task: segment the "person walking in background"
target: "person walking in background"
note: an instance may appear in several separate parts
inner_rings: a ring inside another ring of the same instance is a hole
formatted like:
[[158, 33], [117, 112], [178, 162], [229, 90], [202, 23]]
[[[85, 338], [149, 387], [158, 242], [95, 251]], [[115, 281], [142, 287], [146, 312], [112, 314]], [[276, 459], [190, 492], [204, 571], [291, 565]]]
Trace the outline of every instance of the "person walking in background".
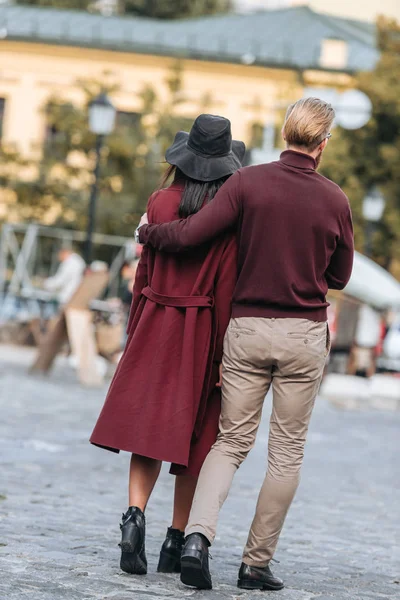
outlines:
[[288, 108], [282, 132], [287, 148], [276, 162], [241, 169], [231, 177], [207, 207], [197, 215], [168, 224], [146, 224], [146, 216], [142, 220], [137, 233], [141, 242], [158, 250], [178, 252], [207, 243], [230, 228], [239, 225], [238, 278], [233, 297], [233, 316], [225, 337], [223, 362], [222, 405], [219, 436], [202, 468], [186, 532], [187, 537], [182, 555], [181, 582], [200, 588], [211, 588], [212, 584], [208, 564], [208, 547], [214, 541], [219, 511], [228, 494], [234, 474], [254, 444], [265, 397], [272, 384], [273, 399], [268, 448], [268, 470], [260, 492], [256, 510], [239, 571], [238, 584], [239, 588], [279, 590], [284, 583], [271, 572], [269, 564], [274, 554], [286, 515], [298, 486], [308, 426], [330, 345], [327, 323], [327, 290], [344, 288], [351, 275], [354, 249], [351, 213], [348, 199], [338, 186], [315, 172], [329, 139], [335, 113], [330, 105], [316, 98], [301, 99]]
[[44, 283], [45, 289], [56, 294], [57, 299], [60, 305], [65, 305], [72, 297], [79, 286], [86, 268], [86, 264], [82, 257], [71, 248], [62, 248], [59, 252], [58, 256], [60, 265], [55, 275], [46, 279]]
[[[119, 363], [104, 406], [90, 440], [93, 444], [115, 451], [123, 450], [132, 452], [129, 481], [129, 509], [122, 517], [121, 569], [129, 573], [144, 574], [148, 571], [145, 550], [145, 509], [160, 472], [162, 461], [172, 462], [171, 473], [176, 475], [173, 521], [161, 550], [158, 572], [179, 572], [184, 533], [200, 468], [217, 435], [220, 410], [220, 368], [224, 335], [231, 315], [231, 300], [237, 274], [237, 253], [235, 232], [231, 231], [198, 249], [181, 256], [157, 252], [145, 246], [138, 266], [128, 327], [128, 338], [125, 351]], [[190, 133], [179, 132], [165, 156], [169, 165], [161, 187], [172, 177], [171, 185], [154, 193], [147, 204], [151, 222], [160, 223], [187, 217], [204, 209], [224, 182], [240, 167], [246, 149], [242, 142], [232, 141], [230, 123], [226, 118], [201, 114], [195, 121]]]

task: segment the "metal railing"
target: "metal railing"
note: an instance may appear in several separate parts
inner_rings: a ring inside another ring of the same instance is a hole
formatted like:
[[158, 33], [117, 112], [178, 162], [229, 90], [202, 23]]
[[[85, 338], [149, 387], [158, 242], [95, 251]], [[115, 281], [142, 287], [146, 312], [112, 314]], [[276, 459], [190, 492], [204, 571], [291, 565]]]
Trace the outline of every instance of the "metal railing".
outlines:
[[[53, 273], [56, 267], [58, 251], [63, 247], [67, 247], [74, 243], [83, 243], [86, 238], [86, 232], [51, 227], [34, 224], [5, 224], [2, 229], [0, 240], [0, 321], [6, 311], [6, 306], [16, 298], [23, 297], [28, 301], [31, 297], [33, 303], [40, 300], [40, 288], [37, 280], [43, 279]], [[118, 292], [120, 270], [124, 261], [135, 257], [135, 250], [136, 246], [133, 240], [125, 237], [95, 233], [93, 237], [95, 248], [111, 247], [109, 273], [109, 282], [107, 288], [107, 297], [116, 296]], [[45, 240], [47, 244], [44, 257], [40, 247]]]

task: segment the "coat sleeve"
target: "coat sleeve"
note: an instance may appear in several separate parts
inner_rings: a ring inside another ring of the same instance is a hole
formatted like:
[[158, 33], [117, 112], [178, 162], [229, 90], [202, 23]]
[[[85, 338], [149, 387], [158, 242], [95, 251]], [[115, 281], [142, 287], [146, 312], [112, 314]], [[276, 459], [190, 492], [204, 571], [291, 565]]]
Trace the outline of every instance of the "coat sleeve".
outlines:
[[214, 361], [218, 362], [222, 361], [224, 337], [231, 317], [232, 298], [237, 279], [237, 245], [236, 238], [232, 236], [226, 247], [222, 256], [216, 279], [214, 296], [215, 300], [215, 311], [217, 326], [216, 348], [215, 350]]
[[348, 204], [344, 215], [341, 221], [341, 235], [336, 248], [332, 256], [327, 270], [325, 275], [328, 286], [331, 289], [342, 290], [347, 284], [350, 278], [352, 272], [354, 255], [354, 238], [351, 211], [349, 204]]
[[127, 334], [129, 335], [131, 328], [134, 316], [138, 306], [143, 289], [148, 285], [148, 258], [149, 248], [144, 247], [137, 267], [133, 289], [133, 294], [131, 306], [129, 316], [127, 328]]
[[[148, 285], [148, 268], [149, 248], [143, 247], [140, 259], [137, 267], [133, 289], [133, 293], [127, 328], [127, 334], [129, 335], [135, 313], [137, 309], [143, 289]], [[147, 212], [151, 223], [153, 217], [153, 202], [157, 195], [155, 192], [150, 198], [147, 205]]]
[[222, 233], [232, 228], [239, 220], [241, 213], [241, 198], [240, 171], [238, 171], [226, 182], [218, 192], [213, 200], [199, 212], [184, 219], [162, 224], [150, 224], [142, 226], [139, 231], [140, 242], [151, 246], [159, 251], [178, 252], [203, 244], [213, 239]]

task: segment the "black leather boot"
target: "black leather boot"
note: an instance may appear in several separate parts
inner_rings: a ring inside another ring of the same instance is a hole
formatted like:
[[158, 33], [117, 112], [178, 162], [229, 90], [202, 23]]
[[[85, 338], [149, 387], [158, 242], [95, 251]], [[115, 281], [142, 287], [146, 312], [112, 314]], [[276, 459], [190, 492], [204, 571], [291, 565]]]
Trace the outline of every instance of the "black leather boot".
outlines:
[[263, 567], [253, 567], [242, 563], [239, 572], [237, 586], [242, 589], [255, 590], [280, 590], [285, 586], [282, 580], [274, 576], [269, 566]]
[[184, 533], [177, 529], [170, 527], [167, 531], [167, 535], [165, 540], [161, 549], [157, 571], [163, 573], [181, 573], [181, 555], [184, 543]]
[[145, 551], [145, 517], [142, 511], [136, 507], [130, 507], [126, 513], [122, 515], [122, 523], [120, 527], [122, 535], [121, 543], [119, 545], [121, 549], [121, 556], [120, 567], [123, 571], [131, 574], [144, 575], [147, 573], [147, 561]]
[[193, 533], [186, 538], [181, 557], [181, 581], [186, 585], [195, 587], [199, 589], [212, 589], [212, 582], [208, 564], [209, 554], [209, 541], [201, 534]]

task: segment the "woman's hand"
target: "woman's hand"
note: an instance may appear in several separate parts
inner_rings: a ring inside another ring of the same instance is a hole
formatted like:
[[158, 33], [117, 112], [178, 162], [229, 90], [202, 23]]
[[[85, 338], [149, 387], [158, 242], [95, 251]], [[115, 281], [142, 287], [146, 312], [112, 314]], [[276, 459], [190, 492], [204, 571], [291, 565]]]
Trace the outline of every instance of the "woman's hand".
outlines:
[[139, 232], [141, 227], [148, 224], [148, 220], [147, 213], [144, 213], [143, 216], [142, 216], [139, 224], [135, 231], [134, 238], [136, 243], [138, 244], [142, 243], [140, 241], [140, 237]]
[[146, 225], [148, 224], [148, 220], [147, 213], [144, 213], [143, 216], [142, 216], [139, 224], [138, 227], [139, 228], [144, 225]]
[[219, 380], [216, 384], [217, 389], [222, 387], [222, 363], [219, 363]]

